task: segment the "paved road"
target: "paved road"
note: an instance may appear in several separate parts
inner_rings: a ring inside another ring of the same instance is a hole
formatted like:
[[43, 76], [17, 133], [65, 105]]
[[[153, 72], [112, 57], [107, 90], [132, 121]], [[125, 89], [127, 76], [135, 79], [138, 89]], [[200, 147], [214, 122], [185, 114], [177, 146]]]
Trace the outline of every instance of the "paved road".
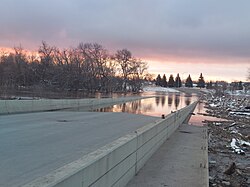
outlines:
[[94, 150], [134, 130], [158, 119], [154, 117], [121, 113], [106, 113], [84, 112], [46, 112], [42, 113], [36, 113], [0, 116], [0, 187], [12, 187], [22, 185], [40, 176], [42, 176], [53, 170], [73, 161]]
[[[152, 157], [148, 160], [143, 168], [139, 171], [138, 175], [133, 178], [126, 187], [162, 187], [164, 186], [179, 187], [183, 186], [188, 187], [207, 187], [208, 183], [207, 152], [207, 138], [204, 139], [206, 132], [205, 127], [200, 127], [188, 125], [181, 125], [179, 129], [166, 141]], [[201, 147], [206, 147], [205, 149], [201, 149]]]

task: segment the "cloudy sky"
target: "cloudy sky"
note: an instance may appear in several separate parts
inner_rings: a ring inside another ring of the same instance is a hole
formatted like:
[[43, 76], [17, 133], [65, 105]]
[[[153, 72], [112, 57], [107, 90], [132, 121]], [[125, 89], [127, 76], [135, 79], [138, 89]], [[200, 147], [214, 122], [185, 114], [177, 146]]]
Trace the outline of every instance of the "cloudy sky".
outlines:
[[206, 80], [214, 79], [221, 80], [245, 80], [247, 75], [247, 70], [250, 66], [250, 0], [244, 0], [237, 1], [233, 0], [209, 0], [205, 1], [199, 0], [1, 0], [0, 23], [1, 27], [0, 32], [0, 47], [13, 47], [21, 44], [23, 48], [36, 51], [43, 40], [51, 45], [55, 45], [61, 48], [68, 48], [76, 45], [80, 42], [96, 42], [101, 44], [112, 52], [118, 49], [126, 48], [132, 51], [133, 55], [149, 62], [149, 72], [157, 74], [175, 74], [179, 72], [182, 77], [186, 78], [190, 72], [194, 79], [197, 78], [202, 71]]

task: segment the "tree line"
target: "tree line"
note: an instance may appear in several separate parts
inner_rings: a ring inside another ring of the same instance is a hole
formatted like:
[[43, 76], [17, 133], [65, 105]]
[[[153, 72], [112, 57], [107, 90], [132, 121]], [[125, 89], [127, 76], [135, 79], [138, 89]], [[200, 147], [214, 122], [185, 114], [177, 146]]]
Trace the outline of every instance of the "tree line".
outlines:
[[[171, 74], [167, 81], [167, 79], [165, 74], [161, 77], [160, 73], [156, 78], [155, 83], [157, 86], [166, 87], [170, 87], [170, 88], [174, 87], [179, 88], [177, 87], [182, 87], [182, 81], [178, 73], [176, 77], [174, 78], [175, 77]], [[197, 82], [197, 87], [201, 88], [205, 88], [206, 84], [205, 83], [204, 77], [203, 77], [202, 73], [201, 73]], [[190, 75], [189, 75], [185, 81], [185, 87], [193, 87], [194, 85], [194, 83]]]
[[101, 45], [96, 43], [80, 43], [77, 47], [61, 50], [57, 47], [48, 45], [44, 40], [39, 48], [37, 55], [27, 55], [21, 47], [14, 47], [14, 52], [10, 53], [2, 52], [0, 59], [0, 85], [1, 89], [5, 89], [12, 88], [16, 89], [23, 88], [39, 88], [55, 90], [81, 90], [91, 92], [124, 92], [129, 91], [138, 92], [141, 88], [144, 77], [147, 70], [147, 63], [137, 58], [133, 57], [132, 53], [126, 49], [118, 50], [112, 55], [108, 50]]

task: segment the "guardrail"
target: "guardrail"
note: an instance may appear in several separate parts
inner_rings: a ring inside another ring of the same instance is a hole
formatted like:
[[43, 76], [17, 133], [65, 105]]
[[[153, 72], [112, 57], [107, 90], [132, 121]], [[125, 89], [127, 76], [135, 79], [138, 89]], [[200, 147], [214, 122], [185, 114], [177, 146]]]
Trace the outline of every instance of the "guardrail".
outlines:
[[72, 187], [70, 186], [79, 187], [85, 187], [89, 186], [96, 187], [125, 186], [133, 177], [151, 156], [174, 131], [188, 118], [193, 111], [197, 103], [196, 102], [174, 113], [170, 114], [164, 119], [162, 119], [157, 122], [149, 124], [139, 129], [134, 132], [122, 137], [111, 143], [93, 152], [88, 154], [83, 157], [52, 172], [47, 175], [37, 179], [28, 184], [27, 184], [22, 187]]

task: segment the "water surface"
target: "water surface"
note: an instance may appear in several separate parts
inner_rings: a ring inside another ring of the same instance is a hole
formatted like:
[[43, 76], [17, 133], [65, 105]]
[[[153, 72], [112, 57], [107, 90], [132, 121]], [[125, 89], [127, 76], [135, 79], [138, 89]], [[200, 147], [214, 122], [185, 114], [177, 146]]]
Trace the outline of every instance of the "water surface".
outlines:
[[171, 111], [175, 111], [180, 109], [191, 104], [192, 103], [198, 100], [198, 96], [196, 94], [174, 93], [148, 92], [142, 94], [142, 96], [156, 96], [154, 97], [125, 103], [121, 104], [114, 105], [109, 107], [101, 108], [93, 111], [104, 112], [124, 112], [129, 113], [140, 114], [159, 117], [163, 115], [162, 114], [166, 115], [171, 113]]
[[210, 116], [206, 116], [209, 114], [205, 111], [207, 110], [205, 107], [205, 103], [201, 101], [200, 103], [199, 101], [194, 111], [194, 115], [192, 115], [189, 121], [189, 124], [197, 126], [202, 126], [204, 125], [204, 121], [214, 121], [218, 122], [223, 121], [227, 121], [226, 119], [220, 118]]

